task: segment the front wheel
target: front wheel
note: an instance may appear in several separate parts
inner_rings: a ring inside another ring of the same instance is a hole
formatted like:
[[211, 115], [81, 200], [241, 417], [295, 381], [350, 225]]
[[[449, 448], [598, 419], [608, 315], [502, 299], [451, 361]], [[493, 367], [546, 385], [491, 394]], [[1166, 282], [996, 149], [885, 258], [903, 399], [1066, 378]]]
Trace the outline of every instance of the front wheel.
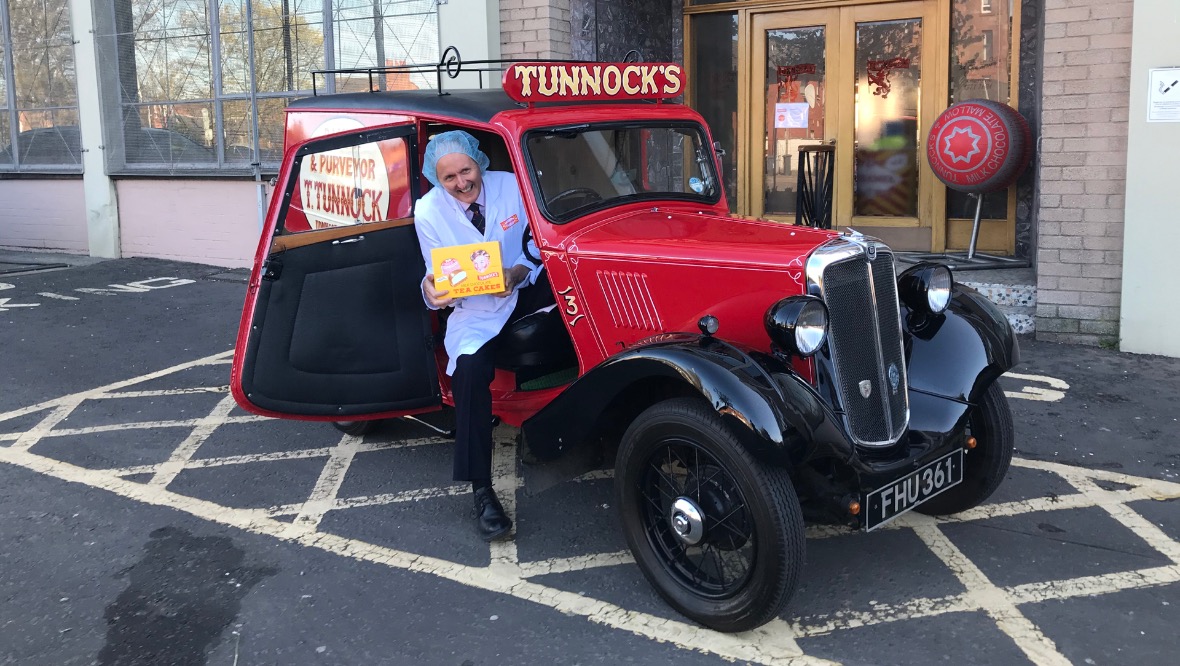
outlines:
[[709, 405], [697, 399], [674, 399], [656, 404], [641, 414], [625, 432], [616, 461], [616, 491], [624, 533], [633, 554], [645, 576], [667, 602], [684, 615], [708, 627], [725, 632], [745, 631], [760, 626], [779, 614], [794, 593], [805, 556], [804, 524], [798, 500], [786, 470], [761, 464], [742, 446]]
[[970, 509], [982, 503], [994, 492], [1006, 475], [1009, 468], [1014, 448], [1014, 432], [1012, 415], [1005, 395], [998, 382], [994, 382], [986, 391], [978, 405], [970, 412], [966, 436], [976, 437], [976, 448], [966, 451], [962, 482], [920, 505], [916, 511], [930, 515], [950, 515]]
[[379, 420], [366, 420], [362, 421], [341, 421], [332, 423], [335, 428], [346, 434], [358, 437], [362, 437], [376, 429], [380, 422]]

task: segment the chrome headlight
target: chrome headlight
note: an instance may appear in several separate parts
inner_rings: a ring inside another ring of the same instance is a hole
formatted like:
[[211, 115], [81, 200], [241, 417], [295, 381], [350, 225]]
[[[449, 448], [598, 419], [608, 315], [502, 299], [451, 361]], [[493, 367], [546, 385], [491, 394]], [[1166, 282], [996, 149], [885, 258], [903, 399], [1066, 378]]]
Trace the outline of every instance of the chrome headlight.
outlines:
[[920, 263], [906, 270], [898, 279], [898, 292], [900, 298], [911, 310], [933, 314], [938, 314], [946, 310], [950, 302], [953, 283], [953, 275], [947, 266], [930, 263]]
[[778, 301], [767, 310], [764, 321], [767, 332], [773, 342], [781, 348], [799, 356], [806, 357], [813, 355], [822, 347], [826, 339], [828, 316], [827, 308], [820, 299], [810, 296], [793, 296]]

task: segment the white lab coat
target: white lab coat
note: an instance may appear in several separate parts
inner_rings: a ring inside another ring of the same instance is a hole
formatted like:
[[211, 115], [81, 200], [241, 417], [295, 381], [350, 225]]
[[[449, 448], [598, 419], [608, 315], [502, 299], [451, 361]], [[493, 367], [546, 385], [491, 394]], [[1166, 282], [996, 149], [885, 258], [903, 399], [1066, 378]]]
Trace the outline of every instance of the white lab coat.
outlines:
[[[504, 270], [522, 264], [531, 270], [529, 276], [516, 289], [535, 283], [542, 268], [530, 262], [522, 253], [522, 238], [528, 226], [528, 220], [515, 174], [487, 170], [483, 175], [485, 232], [482, 237], [467, 217], [465, 207], [442, 187], [434, 187], [417, 202], [414, 209], [415, 225], [427, 273], [432, 271], [431, 250], [435, 248], [488, 241], [500, 241]], [[516, 291], [507, 297], [488, 295], [471, 296], [456, 301], [455, 310], [448, 319], [444, 345], [449, 358], [446, 374], [453, 375], [459, 355], [474, 353], [499, 333], [507, 322], [517, 302]], [[530, 250], [534, 257], [540, 256], [531, 240]], [[510, 222], [515, 214], [516, 222]]]

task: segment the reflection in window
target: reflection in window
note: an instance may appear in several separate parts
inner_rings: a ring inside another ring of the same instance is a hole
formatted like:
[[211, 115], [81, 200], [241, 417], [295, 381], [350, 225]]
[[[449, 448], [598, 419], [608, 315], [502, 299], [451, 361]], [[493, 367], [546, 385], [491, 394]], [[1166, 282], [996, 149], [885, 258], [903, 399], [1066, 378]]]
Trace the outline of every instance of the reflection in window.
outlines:
[[798, 167], [800, 150], [806, 147], [821, 144], [826, 137], [825, 120], [826, 86], [826, 28], [821, 26], [766, 30], [766, 45], [767, 63], [764, 84], [766, 92], [763, 115], [765, 120], [764, 191], [763, 214], [788, 216], [796, 214], [799, 178]]
[[[404, 163], [408, 158], [408, 146], [403, 138], [393, 138], [311, 153], [303, 157], [299, 164], [298, 177], [293, 183], [286, 209], [282, 213], [282, 229], [287, 233], [376, 223], [411, 215], [409, 172], [403, 169], [391, 169], [390, 165]], [[346, 121], [335, 129], [342, 131], [348, 129]]]
[[[987, 99], [1011, 104], [1010, 93], [1010, 82], [1012, 39], [1011, 26], [1015, 0], [954, 0], [952, 14], [950, 80], [950, 104], [970, 99]], [[949, 218], [973, 218], [975, 210], [975, 199], [966, 194], [947, 189], [947, 214]], [[1006, 219], [1008, 215], [1008, 190], [989, 194], [984, 197], [983, 215], [984, 219]]]
[[719, 198], [712, 149], [704, 143], [704, 136], [698, 125], [671, 126], [637, 125], [532, 131], [526, 135], [526, 147], [545, 212], [556, 222], [565, 222], [581, 214], [621, 203], [652, 199], [674, 198], [715, 204]]
[[855, 111], [854, 216], [897, 216], [912, 217], [917, 215], [918, 165], [919, 146], [918, 119], [922, 65], [920, 60], [922, 27], [920, 18], [856, 23], [855, 66], [856, 70]]
[[78, 172], [81, 167], [81, 145], [78, 128], [77, 93], [69, 4], [69, 0], [0, 0], [7, 16], [9, 41], [0, 45], [3, 69], [0, 73], [0, 170], [63, 171]]
[[[108, 123], [107, 140], [117, 146], [108, 152], [108, 170], [117, 174], [185, 170], [275, 170], [282, 154], [284, 109], [292, 100], [312, 94], [314, 69], [392, 66], [409, 62], [436, 62], [439, 56], [437, 0], [124, 0], [98, 0], [101, 60], [119, 65], [99, 83], [109, 117], [123, 120]], [[343, 78], [319, 77], [314, 84], [320, 93], [369, 90], [368, 75]], [[412, 89], [431, 85], [429, 80], [390, 74], [373, 76], [373, 89]]]

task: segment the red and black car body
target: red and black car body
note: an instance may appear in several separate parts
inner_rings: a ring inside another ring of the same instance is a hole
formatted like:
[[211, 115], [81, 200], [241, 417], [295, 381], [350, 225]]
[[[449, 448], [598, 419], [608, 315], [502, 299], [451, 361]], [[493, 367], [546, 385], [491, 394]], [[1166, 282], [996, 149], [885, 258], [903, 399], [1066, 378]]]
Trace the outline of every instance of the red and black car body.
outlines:
[[412, 205], [428, 185], [420, 175], [424, 145], [437, 132], [459, 128], [476, 135], [495, 168], [517, 174], [531, 230], [558, 306], [501, 333], [493, 391], [494, 413], [521, 432], [523, 460], [537, 465], [598, 452], [614, 463], [623, 526], [637, 560], [659, 592], [681, 612], [716, 629], [734, 631], [759, 625], [779, 611], [794, 589], [803, 556], [803, 520], [874, 528], [913, 507], [936, 514], [959, 511], [984, 501], [1004, 476], [1012, 450], [1011, 418], [996, 380], [1019, 361], [1017, 340], [1003, 314], [979, 293], [951, 281], [947, 268], [923, 263], [897, 276], [895, 255], [884, 243], [865, 236], [733, 216], [719, 179], [721, 161], [702, 117], [687, 106], [661, 101], [523, 103], [498, 90], [325, 94], [291, 103], [287, 110], [285, 155], [255, 259], [237, 342], [231, 389], [243, 408], [267, 416], [339, 422], [389, 418], [440, 410], [451, 401], [441, 334], [446, 315], [425, 308], [419, 287], [425, 269], [413, 228]]

